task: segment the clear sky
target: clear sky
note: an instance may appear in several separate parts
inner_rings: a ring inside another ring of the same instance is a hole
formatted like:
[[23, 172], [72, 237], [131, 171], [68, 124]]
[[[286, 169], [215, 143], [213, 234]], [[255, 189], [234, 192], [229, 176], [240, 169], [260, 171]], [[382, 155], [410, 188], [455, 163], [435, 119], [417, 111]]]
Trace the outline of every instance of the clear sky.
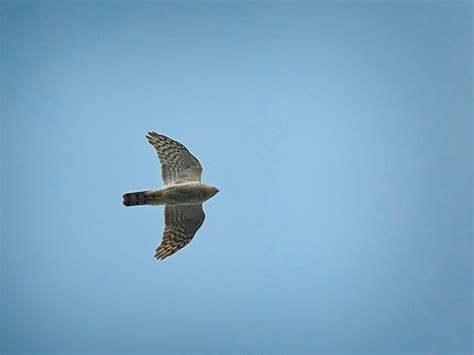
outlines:
[[[472, 198], [473, 194], [472, 119], [472, 5], [467, 2], [334, 3], [246, 2], [135, 2], [113, 1], [39, 2], [3, 1], [1, 6], [2, 38], [2, 128], [1, 353], [39, 353], [229, 353], [418, 353], [469, 354], [472, 350]], [[151, 129], [183, 142], [202, 161], [204, 181], [219, 188], [221, 192], [203, 206], [208, 217], [190, 245], [174, 256], [158, 263], [153, 257], [163, 229], [162, 207], [122, 207], [122, 193], [161, 186], [158, 158], [143, 136]]]

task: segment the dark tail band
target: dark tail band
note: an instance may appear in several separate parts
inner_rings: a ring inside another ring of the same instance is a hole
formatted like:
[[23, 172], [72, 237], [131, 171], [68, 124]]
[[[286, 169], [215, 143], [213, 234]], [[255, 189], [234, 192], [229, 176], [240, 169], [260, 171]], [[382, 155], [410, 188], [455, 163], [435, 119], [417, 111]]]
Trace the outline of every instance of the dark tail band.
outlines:
[[146, 194], [145, 193], [149, 191], [141, 191], [139, 192], [135, 192], [127, 193], [123, 195], [123, 205], [129, 207], [127, 206], [143, 205], [147, 204], [148, 200], [149, 200]]

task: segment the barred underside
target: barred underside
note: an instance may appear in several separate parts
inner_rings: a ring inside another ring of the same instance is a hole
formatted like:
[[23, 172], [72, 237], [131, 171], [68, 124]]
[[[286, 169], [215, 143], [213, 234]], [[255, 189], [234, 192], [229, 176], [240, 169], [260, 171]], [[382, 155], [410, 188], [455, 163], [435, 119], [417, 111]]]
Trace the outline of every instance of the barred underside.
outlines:
[[163, 189], [164, 200], [166, 204], [194, 204], [201, 203], [212, 197], [209, 193], [204, 184], [198, 183], [188, 183], [186, 184], [172, 185]]

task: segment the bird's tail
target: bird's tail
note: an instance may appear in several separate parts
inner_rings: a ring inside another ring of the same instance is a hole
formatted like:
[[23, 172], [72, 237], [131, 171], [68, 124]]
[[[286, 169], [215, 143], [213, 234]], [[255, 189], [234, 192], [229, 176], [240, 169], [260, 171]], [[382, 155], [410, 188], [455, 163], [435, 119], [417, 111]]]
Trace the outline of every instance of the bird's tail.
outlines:
[[127, 193], [123, 195], [123, 202], [124, 206], [149, 205], [163, 205], [165, 202], [163, 192], [159, 189], [155, 190], [150, 190], [135, 192]]
[[129, 206], [142, 205], [146, 205], [150, 200], [149, 196], [147, 195], [148, 189], [147, 191], [133, 192], [124, 194], [123, 197], [123, 205], [128, 207]]

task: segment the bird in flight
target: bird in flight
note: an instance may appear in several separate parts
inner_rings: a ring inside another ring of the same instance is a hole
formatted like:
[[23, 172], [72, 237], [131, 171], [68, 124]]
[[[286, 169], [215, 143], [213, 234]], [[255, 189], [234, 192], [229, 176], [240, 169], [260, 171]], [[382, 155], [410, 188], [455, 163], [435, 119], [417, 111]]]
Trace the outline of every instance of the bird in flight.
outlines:
[[192, 155], [184, 145], [166, 136], [153, 132], [148, 132], [146, 137], [148, 141], [156, 150], [161, 164], [161, 170], [164, 187], [157, 189], [127, 193], [123, 194], [123, 206], [150, 205], [164, 205], [164, 217], [165, 225], [162, 240], [155, 253], [155, 258], [162, 260], [172, 255], [187, 245], [192, 239], [205, 220], [205, 215], [202, 207], [202, 203], [214, 196], [219, 190], [215, 187], [202, 183], [201, 179], [202, 167], [197, 158]]

